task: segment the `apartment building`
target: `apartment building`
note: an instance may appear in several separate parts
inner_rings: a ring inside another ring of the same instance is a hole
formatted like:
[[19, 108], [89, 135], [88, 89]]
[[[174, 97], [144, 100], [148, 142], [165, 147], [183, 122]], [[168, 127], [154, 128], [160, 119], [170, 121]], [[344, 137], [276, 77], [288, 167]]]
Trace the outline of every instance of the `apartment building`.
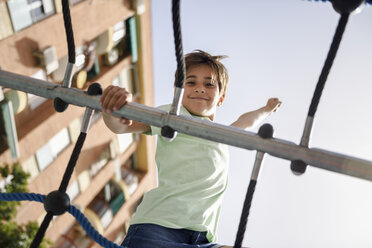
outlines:
[[[70, 0], [71, 15], [76, 47], [76, 61], [72, 86], [85, 90], [92, 82], [99, 82], [104, 88], [112, 84], [128, 88], [133, 93], [135, 101], [149, 106], [153, 106], [153, 88], [150, 0]], [[71, 203], [82, 211], [98, 231], [107, 238], [118, 243], [123, 239], [133, 212], [144, 193], [155, 186], [155, 166], [153, 157], [155, 146], [153, 137], [129, 134], [117, 135], [108, 130], [99, 112], [94, 115], [92, 123], [67, 191], [71, 199]], [[54, 109], [52, 100], [9, 89], [0, 89], [0, 165], [19, 161], [25, 171], [29, 172], [31, 176], [28, 188], [30, 192], [46, 194], [58, 188], [80, 131], [85, 108], [70, 105], [64, 113], [57, 113]], [[67, 63], [67, 45], [63, 21], [61, 0], [9, 0], [0, 2], [0, 66], [3, 70], [61, 84]], [[54, 218], [45, 236], [54, 242], [54, 247], [98, 247], [68, 213]], [[34, 220], [41, 222], [45, 215], [43, 204], [32, 202], [23, 202], [18, 210], [17, 221], [23, 223]]]

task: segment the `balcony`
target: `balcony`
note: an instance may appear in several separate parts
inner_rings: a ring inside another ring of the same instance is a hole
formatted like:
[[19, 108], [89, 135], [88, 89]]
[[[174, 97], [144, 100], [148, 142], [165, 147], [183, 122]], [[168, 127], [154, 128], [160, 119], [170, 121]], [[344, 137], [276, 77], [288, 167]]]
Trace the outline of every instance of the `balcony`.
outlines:
[[[100, 189], [83, 212], [98, 232], [112, 240], [118, 240], [117, 242], [121, 241], [126, 233], [133, 210], [143, 193], [143, 179], [145, 174], [135, 169], [135, 156], [133, 155], [127, 159], [120, 168], [120, 170], [116, 170], [110, 180], [102, 187]], [[92, 241], [76, 222], [71, 228], [66, 231], [64, 235], [60, 237], [56, 243], [55, 247], [63, 247], [62, 244], [78, 244], [84, 241], [86, 244], [90, 244], [88, 240]], [[105, 172], [105, 168], [103, 168], [100, 174]], [[78, 247], [85, 247], [80, 244]], [[80, 230], [78, 235], [76, 230]], [[57, 222], [61, 222], [59, 218]]]
[[[62, 13], [57, 13], [36, 24], [24, 29], [5, 39], [0, 41], [0, 48], [2, 55], [0, 58], [1, 69], [25, 75], [31, 75], [36, 72], [35, 61], [32, 54], [36, 50], [45, 48], [49, 46], [55, 46], [59, 59], [67, 53], [67, 48]], [[82, 45], [88, 40], [92, 40], [98, 35], [105, 31], [108, 27], [112, 26], [116, 23], [133, 15], [134, 13], [130, 8], [130, 1], [122, 0], [112, 0], [110, 1], [84, 1], [76, 5], [72, 6], [71, 11], [72, 27], [73, 25], [76, 48]], [[44, 35], [46, 31], [49, 35]]]

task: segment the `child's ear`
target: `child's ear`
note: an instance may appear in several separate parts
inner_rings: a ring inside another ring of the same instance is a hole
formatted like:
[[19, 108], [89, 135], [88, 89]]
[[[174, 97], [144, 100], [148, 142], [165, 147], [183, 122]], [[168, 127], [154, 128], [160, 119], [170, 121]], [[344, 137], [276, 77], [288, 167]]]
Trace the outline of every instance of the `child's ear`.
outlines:
[[225, 94], [222, 94], [220, 97], [218, 103], [217, 101], [217, 106], [221, 106], [224, 101], [225, 97]]

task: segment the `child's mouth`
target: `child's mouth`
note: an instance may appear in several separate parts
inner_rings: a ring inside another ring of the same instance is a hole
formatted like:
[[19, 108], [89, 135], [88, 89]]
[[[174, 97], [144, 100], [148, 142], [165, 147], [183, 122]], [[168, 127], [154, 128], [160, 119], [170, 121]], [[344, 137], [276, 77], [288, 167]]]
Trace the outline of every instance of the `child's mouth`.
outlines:
[[196, 100], [201, 100], [208, 101], [208, 99], [207, 98], [199, 97], [190, 97], [191, 99]]

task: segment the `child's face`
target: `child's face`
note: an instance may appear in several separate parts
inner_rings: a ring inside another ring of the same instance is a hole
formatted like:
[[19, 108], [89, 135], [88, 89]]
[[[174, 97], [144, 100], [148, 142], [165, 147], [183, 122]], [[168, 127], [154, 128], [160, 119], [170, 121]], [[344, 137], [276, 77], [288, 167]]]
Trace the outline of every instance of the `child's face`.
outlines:
[[182, 102], [183, 106], [193, 115], [208, 117], [213, 121], [216, 110], [216, 107], [221, 105], [224, 99], [225, 95], [220, 95], [220, 91], [219, 86], [217, 82], [212, 81], [212, 72], [211, 68], [207, 65], [201, 65], [192, 67], [188, 70], [186, 74], [186, 78], [184, 86], [184, 94]]

